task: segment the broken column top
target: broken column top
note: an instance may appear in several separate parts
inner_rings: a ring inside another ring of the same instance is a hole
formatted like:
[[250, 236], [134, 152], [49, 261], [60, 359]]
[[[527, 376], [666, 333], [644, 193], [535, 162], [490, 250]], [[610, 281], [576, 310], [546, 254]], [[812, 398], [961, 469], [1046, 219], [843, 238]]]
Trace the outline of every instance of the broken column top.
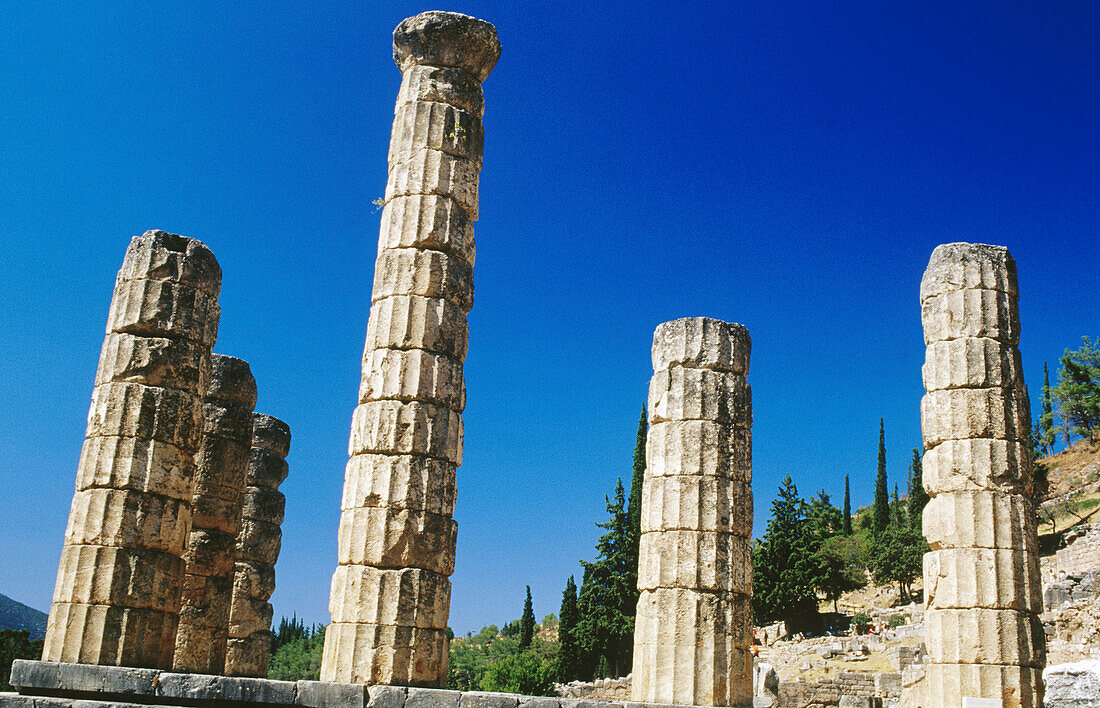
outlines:
[[993, 245], [962, 243], [941, 244], [933, 252], [928, 266], [923, 276], [920, 289], [920, 299], [922, 303], [932, 297], [954, 291], [969, 289], [979, 289], [994, 290], [1014, 295], [1018, 294], [1016, 264], [1006, 247]]
[[501, 48], [495, 27], [489, 23], [464, 14], [440, 11], [428, 11], [402, 21], [394, 31], [393, 49], [394, 61], [403, 73], [412, 65], [425, 65], [439, 67], [459, 68], [469, 72], [483, 82], [490, 74], [500, 56]]
[[120, 280], [133, 280], [142, 279], [175, 281], [217, 296], [220, 290], [222, 271], [210, 249], [202, 241], [158, 230], [150, 230], [141, 235], [133, 237], [127, 249], [119, 275]]
[[284, 458], [288, 455], [291, 441], [291, 432], [288, 424], [273, 416], [260, 413], [253, 413], [253, 430], [252, 447], [269, 450]]
[[674, 366], [708, 369], [730, 372], [742, 376], [748, 375], [751, 341], [747, 328], [741, 324], [729, 323], [707, 317], [687, 317], [659, 324], [654, 333], [652, 352], [652, 360], [654, 371], [666, 370]]
[[255, 406], [257, 399], [257, 384], [247, 361], [234, 357], [214, 353], [211, 357], [211, 379], [206, 396], [206, 400], [242, 405], [250, 410]]

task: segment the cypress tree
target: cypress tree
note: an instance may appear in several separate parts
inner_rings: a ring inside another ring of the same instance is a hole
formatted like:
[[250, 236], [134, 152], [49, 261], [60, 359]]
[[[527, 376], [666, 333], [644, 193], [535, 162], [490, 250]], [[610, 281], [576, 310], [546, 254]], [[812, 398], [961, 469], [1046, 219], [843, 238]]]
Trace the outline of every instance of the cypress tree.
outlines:
[[1045, 455], [1053, 454], [1053, 448], [1056, 438], [1051, 390], [1049, 382], [1049, 373], [1047, 362], [1044, 361], [1044, 378], [1041, 397], [1041, 413], [1038, 423], [1039, 431], [1038, 440], [1039, 446]]
[[646, 409], [643, 404], [638, 425], [633, 460], [633, 469], [627, 511], [629, 527], [629, 557], [627, 561], [630, 569], [630, 577], [626, 580], [633, 593], [633, 601], [636, 606], [637, 599], [637, 570], [639, 555], [639, 547], [641, 532], [641, 509], [642, 493], [646, 463], [646, 449], [648, 426]]
[[520, 638], [520, 642], [519, 647], [521, 651], [527, 648], [531, 645], [533, 638], [535, 621], [530, 586], [526, 586], [526, 597], [522, 617], [521, 615]]
[[851, 520], [851, 511], [849, 481], [849, 475], [846, 474], [844, 491], [843, 508], [842, 531], [845, 536], [851, 536], [853, 532]]
[[557, 681], [562, 684], [578, 679], [579, 665], [579, 648], [576, 633], [578, 620], [577, 589], [573, 576], [569, 576], [563, 595], [560, 609], [559, 628], [559, 654], [557, 670]]
[[910, 466], [909, 483], [909, 497], [908, 506], [910, 526], [915, 529], [920, 529], [923, 509], [928, 502], [929, 498], [923, 486], [922, 458], [919, 448], [913, 448]]
[[890, 523], [890, 510], [886, 468], [886, 458], [883, 419], [880, 418], [880, 430], [878, 454], [878, 465], [875, 486], [873, 513], [873, 530], [876, 535], [882, 533]]

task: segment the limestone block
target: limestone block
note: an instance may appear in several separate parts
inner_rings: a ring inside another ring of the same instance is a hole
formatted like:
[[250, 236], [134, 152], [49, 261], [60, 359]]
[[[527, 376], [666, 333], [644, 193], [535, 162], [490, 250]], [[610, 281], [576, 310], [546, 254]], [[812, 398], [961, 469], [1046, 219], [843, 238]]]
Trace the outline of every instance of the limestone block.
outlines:
[[96, 488], [108, 488], [153, 493], [179, 500], [190, 500], [195, 469], [194, 454], [167, 443], [143, 438], [108, 436], [87, 438], [84, 442], [78, 467], [76, 486], [78, 491]]
[[976, 491], [980, 490], [1001, 491], [1027, 496], [1031, 494], [1032, 482], [1030, 453], [1022, 442], [983, 438], [960, 440], [946, 440], [926, 451], [923, 458], [923, 485], [931, 495], [960, 491]]
[[420, 101], [430, 101], [450, 104], [481, 118], [484, 111], [484, 99], [482, 85], [469, 73], [455, 68], [428, 66], [410, 66], [404, 72], [396, 103], [397, 107]]
[[225, 675], [234, 676], [263, 677], [267, 676], [272, 638], [270, 630], [263, 632], [258, 632], [247, 637], [230, 637], [227, 643], [226, 664]]
[[144, 279], [174, 281], [206, 292], [215, 296], [219, 295], [222, 272], [211, 250], [198, 240], [169, 233], [159, 230], [150, 230], [139, 236], [133, 237], [128, 247], [118, 276], [118, 280], [131, 280]]
[[404, 20], [394, 29], [393, 52], [394, 61], [404, 74], [413, 66], [422, 65], [458, 68], [468, 72], [482, 82], [488, 77], [500, 55], [501, 47], [494, 25], [479, 19], [457, 13], [430, 10]]
[[942, 549], [926, 553], [923, 561], [926, 607], [930, 609], [963, 609], [978, 608], [1016, 610], [1037, 613], [1042, 612], [1042, 597], [1038, 558], [1034, 553], [1018, 550], [970, 548], [966, 549]]
[[235, 535], [208, 529], [192, 529], [184, 556], [188, 575], [200, 575], [220, 577], [231, 577], [232, 573], [237, 539]]
[[752, 595], [752, 570], [751, 553], [748, 541], [732, 534], [703, 531], [666, 531], [654, 533], [643, 533], [640, 540], [638, 590], [652, 590], [660, 588], [679, 588], [727, 592]]
[[354, 410], [349, 446], [349, 456], [365, 453], [428, 455], [460, 466], [462, 457], [462, 420], [458, 413], [448, 408], [419, 402], [374, 401], [361, 404]]
[[329, 608], [333, 622], [416, 627], [445, 630], [449, 613], [450, 583], [446, 576], [419, 568], [387, 569], [361, 565], [339, 565], [334, 574]]
[[466, 399], [462, 363], [445, 356], [420, 350], [376, 349], [364, 353], [359, 399], [360, 403], [379, 400], [419, 401], [447, 407], [460, 413], [465, 407]]
[[209, 371], [203, 364], [206, 347], [190, 340], [111, 333], [106, 337], [102, 346], [95, 382], [96, 386], [113, 382], [129, 382], [178, 389], [195, 396], [203, 396], [209, 383]]
[[730, 533], [745, 538], [752, 537], [753, 503], [751, 492], [744, 484], [724, 477], [693, 475], [687, 476], [649, 477], [644, 479], [642, 491], [641, 532], [677, 530], [703, 530]]
[[321, 674], [321, 681], [439, 687], [446, 682], [448, 644], [446, 630], [412, 627], [333, 622], [326, 628], [324, 655]]
[[922, 372], [924, 386], [927, 391], [961, 388], [1015, 388], [1023, 386], [1022, 365], [1019, 352], [1016, 347], [989, 338], [967, 337], [960, 339], [934, 342], [928, 345]]
[[184, 561], [177, 556], [155, 551], [134, 550], [125, 548], [84, 545], [65, 545], [62, 550], [53, 599], [54, 603], [94, 605], [107, 605], [174, 613], [179, 611], [181, 580], [184, 574]]
[[226, 628], [229, 618], [229, 610], [234, 585], [232, 577], [211, 577], [188, 573], [184, 580], [181, 594], [182, 604], [180, 609], [181, 623], [179, 629], [181, 634], [185, 626], [204, 625]]
[[454, 464], [433, 458], [398, 455], [363, 454], [350, 457], [346, 470], [341, 508], [345, 510], [362, 507], [380, 507], [421, 511], [447, 516], [452, 515], [456, 498], [456, 470]]
[[478, 217], [478, 181], [481, 164], [477, 161], [452, 156], [438, 150], [422, 149], [410, 155], [405, 161], [396, 162], [390, 166], [385, 195], [386, 202], [398, 197], [414, 195], [436, 195], [453, 198], [471, 220], [476, 221]]
[[1025, 442], [1030, 438], [1030, 408], [1025, 392], [1008, 389], [955, 389], [928, 392], [921, 400], [922, 429], [925, 448], [931, 448], [947, 440], [962, 440], [974, 438], [989, 438]]
[[234, 597], [230, 613], [229, 626], [229, 632], [231, 637], [246, 637], [257, 632], [269, 631], [272, 623], [273, 610], [271, 605], [266, 601], [249, 598]]
[[247, 484], [255, 486], [276, 489], [287, 477], [289, 470], [288, 463], [280, 456], [276, 452], [258, 447], [252, 447], [250, 453], [248, 467]]
[[244, 518], [242, 522], [235, 553], [237, 561], [246, 561], [264, 564], [272, 566], [276, 564], [281, 546], [281, 530], [279, 525], [258, 520]]
[[275, 568], [268, 564], [264, 564], [248, 561], [238, 560], [235, 564], [233, 583], [233, 593], [238, 596], [265, 601], [269, 600], [276, 587], [276, 581]]
[[677, 366], [669, 370], [655, 372], [650, 382], [648, 398], [649, 419], [651, 423], [688, 420], [706, 420], [738, 427], [752, 428], [751, 388], [744, 378], [732, 374], [704, 369], [691, 369]]
[[474, 292], [472, 269], [463, 261], [440, 251], [410, 248], [382, 250], [376, 261], [372, 295], [373, 302], [396, 295], [410, 295], [445, 299], [467, 313], [472, 308]]
[[236, 500], [229, 500], [206, 494], [195, 497], [192, 507], [192, 528], [207, 529], [218, 531], [235, 537], [239, 530], [241, 515], [241, 508], [240, 497]]
[[460, 259], [470, 267], [474, 266], [476, 249], [473, 223], [454, 199], [444, 196], [426, 194], [399, 197], [387, 202], [382, 213], [378, 249], [380, 254], [385, 249], [412, 248], [442, 251]]
[[415, 511], [365, 507], [345, 510], [341, 515], [338, 539], [338, 562], [343, 565], [370, 565], [382, 568], [421, 568], [448, 576], [453, 572], [457, 525], [450, 517]]
[[75, 492], [65, 535], [65, 544], [110, 546], [163, 552], [178, 556], [182, 555], [191, 524], [190, 505], [182, 500], [124, 490], [94, 488]]
[[252, 444], [253, 448], [258, 448], [270, 451], [285, 459], [289, 452], [291, 437], [290, 428], [285, 422], [273, 416], [260, 413], [253, 413], [253, 431]]
[[216, 295], [170, 281], [142, 279], [117, 281], [107, 321], [107, 332], [153, 337], [184, 338], [211, 348], [216, 339], [220, 310]]
[[397, 106], [391, 134], [389, 161], [390, 165], [407, 160], [418, 150], [426, 148], [440, 151], [455, 157], [472, 160], [480, 165], [483, 151], [484, 133], [480, 117], [444, 102], [419, 101], [414, 103]]
[[1042, 708], [1044, 691], [1041, 669], [1030, 667], [983, 664], [933, 664], [927, 664], [924, 691], [932, 702], [921, 708], [931, 708], [942, 706], [962, 706], [963, 697], [1001, 699], [1005, 708]]
[[226, 406], [235, 405], [245, 407], [250, 410], [255, 406], [257, 398], [256, 380], [251, 372], [248, 362], [236, 357], [213, 353], [211, 357], [211, 377], [210, 386], [205, 395], [205, 399]]
[[996, 290], [1014, 295], [1018, 294], [1016, 264], [1007, 248], [1001, 246], [958, 242], [940, 245], [934, 250], [923, 276], [920, 289], [920, 298], [922, 302], [937, 295], [958, 290], [975, 289]]
[[206, 400], [203, 405], [204, 423], [204, 438], [213, 437], [230, 440], [246, 449], [250, 449], [251, 430], [252, 426], [251, 415], [251, 408], [241, 405], [224, 406], [219, 403]]
[[55, 603], [50, 611], [43, 655], [43, 661], [109, 665], [124, 664], [137, 667], [165, 668], [171, 665], [178, 617], [172, 613], [104, 605], [69, 603]]
[[1036, 520], [1031, 501], [1020, 495], [986, 491], [963, 491], [939, 494], [931, 498], [923, 512], [923, 534], [932, 549], [973, 547], [1014, 549], [1038, 552]]
[[[638, 603], [635, 627], [636, 635], [645, 643], [703, 647], [708, 645], [720, 651], [731, 647], [746, 649], [751, 648], [752, 634], [752, 620], [751, 597], [739, 594], [716, 592], [705, 592], [675, 588], [661, 588], [641, 592]], [[716, 641], [723, 646], [715, 646]]]
[[277, 490], [264, 487], [249, 487], [245, 495], [242, 510], [242, 518], [264, 522], [281, 526], [285, 511], [285, 495]]
[[[223, 673], [228, 637], [227, 625], [215, 626], [189, 622], [190, 618], [183, 614], [175, 642], [175, 650], [172, 669], [193, 674], [210, 674], [217, 675]], [[186, 631], [182, 630], [186, 622]]]
[[739, 706], [752, 705], [752, 651], [735, 648], [715, 649], [714, 643], [720, 642], [721, 637], [715, 637], [710, 646], [662, 644], [635, 644], [632, 695], [634, 701], [652, 704]]
[[653, 371], [658, 372], [677, 366], [725, 371], [744, 377], [748, 375], [751, 342], [747, 329], [742, 325], [704, 317], [689, 317], [659, 324], [655, 331], [652, 352]]
[[928, 609], [924, 615], [928, 652], [933, 662], [941, 664], [995, 664], [1036, 667], [1041, 669], [1045, 664], [1045, 637], [1040, 619], [1035, 614], [1010, 610], [977, 609], [955, 610], [942, 610]]
[[747, 485], [751, 483], [751, 430], [700, 420], [657, 423], [650, 426], [646, 442], [647, 477], [702, 475], [725, 477]]
[[179, 390], [147, 386], [136, 383], [110, 383], [97, 386], [94, 390], [88, 417], [87, 437], [113, 436], [142, 438], [161, 441], [188, 451], [198, 451], [202, 435], [202, 400]]
[[444, 355], [460, 362], [464, 360], [468, 346], [469, 331], [465, 311], [445, 299], [414, 296], [391, 296], [375, 302], [371, 309], [366, 338], [366, 350], [387, 348], [396, 349], [419, 349]]
[[925, 343], [971, 337], [990, 338], [1014, 346], [1018, 343], [1020, 330], [1019, 314], [1015, 295], [993, 290], [959, 290], [932, 297], [922, 302], [922, 319]]

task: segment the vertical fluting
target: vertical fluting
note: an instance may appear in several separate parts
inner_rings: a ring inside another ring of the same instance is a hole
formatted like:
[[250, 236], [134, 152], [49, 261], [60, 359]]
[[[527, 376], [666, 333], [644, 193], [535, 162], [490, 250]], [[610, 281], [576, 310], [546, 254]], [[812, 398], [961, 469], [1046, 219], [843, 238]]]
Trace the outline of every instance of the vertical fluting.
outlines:
[[116, 281], [87, 426], [47, 630], [42, 659], [50, 661], [170, 668], [179, 613], [185, 551], [191, 526], [192, 485], [203, 431], [203, 398], [209, 382], [211, 351], [217, 333], [221, 271], [211, 251], [199, 241], [157, 230], [132, 238]]
[[207, 674], [221, 674], [224, 670], [230, 607], [233, 589], [235, 548], [240, 525], [252, 439], [252, 413], [257, 397], [256, 382], [246, 361], [232, 357], [213, 354], [210, 383], [205, 397], [203, 441], [198, 455], [192, 500], [192, 524], [185, 559], [186, 567], [173, 664], [174, 670]]
[[277, 489], [287, 476], [289, 471], [286, 459], [290, 449], [291, 431], [286, 423], [270, 415], [256, 413], [251, 415], [251, 446], [247, 466], [247, 480], [234, 556], [232, 599], [229, 615], [229, 634], [224, 673], [230, 676], [267, 677], [272, 637], [271, 627], [273, 610], [269, 600], [275, 589], [275, 567], [281, 547], [281, 528], [285, 507], [285, 496]]
[[751, 341], [745, 327], [707, 318], [684, 318], [657, 326], [652, 351], [654, 371], [648, 397], [649, 426], [641, 515], [638, 586], [640, 593], [635, 624], [632, 699], [639, 702], [729, 706], [752, 704], [751, 606], [752, 572], [750, 546], [753, 518], [751, 487], [751, 392], [747, 379]]
[[927, 644], [931, 660], [923, 683], [924, 707], [960, 705], [964, 697], [999, 699], [1010, 708], [1037, 708], [1042, 703], [1045, 642], [1039, 617], [1042, 607], [1035, 518], [1029, 500], [1032, 478], [1028, 444], [1031, 414], [1018, 351], [1019, 323], [1016, 264], [1005, 247], [953, 242], [936, 248], [923, 277], [920, 294], [926, 351], [923, 378], [926, 392], [921, 405], [924, 446], [923, 483], [931, 498], [923, 513], [923, 531], [931, 549], [924, 557]]
[[478, 179], [482, 157], [482, 83], [491, 71], [501, 51], [492, 25], [465, 15], [429, 11], [405, 20], [394, 30], [394, 58], [403, 75], [389, 151], [389, 172], [382, 218], [358, 405], [353, 416], [339, 534], [338, 566], [333, 577], [321, 677], [327, 681], [443, 686], [447, 677], [447, 624], [457, 528], [453, 518], [456, 468], [462, 461], [462, 411], [466, 403], [462, 368], [468, 342], [467, 315], [473, 303], [474, 223], [478, 216]]

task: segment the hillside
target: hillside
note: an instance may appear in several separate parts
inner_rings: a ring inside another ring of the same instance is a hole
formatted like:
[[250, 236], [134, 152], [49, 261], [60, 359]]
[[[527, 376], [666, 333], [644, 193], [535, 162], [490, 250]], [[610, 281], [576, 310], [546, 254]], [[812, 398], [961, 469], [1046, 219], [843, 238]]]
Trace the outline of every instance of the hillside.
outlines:
[[31, 640], [44, 638], [47, 622], [47, 614], [18, 602], [0, 593], [0, 629], [29, 630]]
[[1095, 522], [1100, 519], [1100, 513], [1094, 514], [1100, 507], [1100, 442], [1082, 440], [1054, 455], [1037, 461], [1048, 468], [1049, 491], [1040, 511], [1040, 533], [1049, 533], [1054, 530], [1061, 531], [1085, 519]]

